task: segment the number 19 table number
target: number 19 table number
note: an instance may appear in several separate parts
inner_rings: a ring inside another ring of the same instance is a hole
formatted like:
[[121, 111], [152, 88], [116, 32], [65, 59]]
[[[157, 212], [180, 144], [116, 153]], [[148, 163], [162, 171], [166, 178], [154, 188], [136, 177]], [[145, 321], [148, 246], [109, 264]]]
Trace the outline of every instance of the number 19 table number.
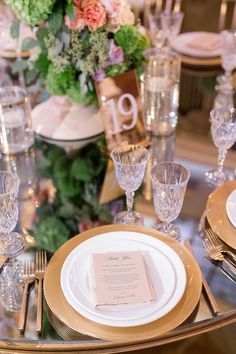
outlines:
[[146, 139], [142, 117], [142, 110], [138, 84], [135, 71], [130, 71], [114, 77], [109, 77], [96, 83], [96, 89], [99, 102], [100, 110], [105, 126], [105, 133], [109, 151], [110, 151], [115, 147], [124, 143], [146, 145]]

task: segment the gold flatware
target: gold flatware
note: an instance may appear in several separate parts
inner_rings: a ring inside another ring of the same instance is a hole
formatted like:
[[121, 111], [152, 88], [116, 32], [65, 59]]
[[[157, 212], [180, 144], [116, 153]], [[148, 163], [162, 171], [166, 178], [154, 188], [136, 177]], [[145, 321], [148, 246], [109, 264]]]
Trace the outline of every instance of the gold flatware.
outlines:
[[236, 264], [236, 254], [233, 253], [218, 237], [209, 226], [207, 229], [206, 227], [206, 231], [208, 239], [212, 241], [212, 243], [217, 250], [222, 253], [226, 255], [229, 259], [229, 261], [233, 262], [235, 266]]
[[25, 330], [25, 326], [27, 313], [27, 308], [29, 289], [30, 285], [35, 281], [35, 271], [34, 262], [32, 261], [27, 260], [24, 264], [23, 283], [23, 295], [21, 308], [20, 313], [19, 322], [19, 326], [18, 328], [21, 334], [23, 334]]
[[[204, 292], [206, 299], [210, 306], [210, 308], [214, 316], [216, 316], [221, 311], [213, 294], [202, 272], [201, 273], [202, 277], [202, 281]], [[189, 241], [185, 240], [184, 242], [184, 246], [188, 249], [195, 259], [197, 259], [196, 258], [193, 252], [191, 245]]]
[[35, 266], [35, 274], [38, 284], [37, 306], [36, 329], [37, 332], [40, 336], [42, 329], [43, 307], [43, 281], [45, 272], [47, 265], [47, 256], [45, 251], [37, 251], [36, 253]]
[[[203, 241], [205, 249], [207, 250], [208, 256], [209, 257], [214, 260], [217, 261], [225, 263], [229, 268], [236, 278], [236, 267], [230, 262], [228, 260], [220, 251], [216, 248], [215, 247], [211, 240], [207, 236], [204, 241]], [[206, 229], [206, 235], [208, 234]]]

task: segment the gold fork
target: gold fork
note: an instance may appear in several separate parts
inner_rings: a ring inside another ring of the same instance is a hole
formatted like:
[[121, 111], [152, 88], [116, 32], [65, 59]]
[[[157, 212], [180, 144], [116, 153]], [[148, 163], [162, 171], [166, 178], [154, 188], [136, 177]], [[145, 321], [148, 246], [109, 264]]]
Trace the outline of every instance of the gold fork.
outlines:
[[47, 265], [47, 256], [45, 251], [37, 251], [36, 253], [35, 266], [36, 267], [35, 271], [35, 275], [38, 282], [38, 288], [37, 307], [36, 328], [37, 333], [40, 335], [41, 333], [42, 327], [43, 307], [43, 281], [45, 272]]
[[35, 281], [35, 275], [34, 262], [32, 261], [27, 260], [24, 264], [23, 283], [23, 295], [21, 308], [20, 313], [19, 322], [19, 326], [18, 328], [21, 334], [23, 334], [25, 329], [26, 318], [27, 312], [27, 306], [29, 290], [30, 285]]
[[228, 248], [218, 237], [213, 230], [210, 227], [206, 229], [207, 238], [211, 240], [215, 247], [218, 251], [224, 254], [231, 259], [233, 263], [236, 264], [236, 255], [231, 251]]
[[[220, 251], [216, 248], [215, 247], [211, 240], [210, 240], [207, 236], [203, 242], [206, 249], [209, 257], [214, 260], [217, 261], [223, 262], [228, 265], [228, 266], [234, 274], [235, 276], [236, 274], [236, 270], [235, 266], [233, 266], [231, 262], [228, 261]], [[206, 229], [206, 233], [208, 236], [208, 234]]]

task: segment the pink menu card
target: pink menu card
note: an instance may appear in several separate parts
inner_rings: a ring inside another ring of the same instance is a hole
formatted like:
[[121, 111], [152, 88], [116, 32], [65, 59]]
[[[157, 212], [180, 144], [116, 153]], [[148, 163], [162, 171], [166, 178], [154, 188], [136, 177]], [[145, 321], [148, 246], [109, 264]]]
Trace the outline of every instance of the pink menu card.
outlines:
[[149, 271], [142, 252], [108, 252], [110, 253], [96, 254], [92, 255], [95, 286], [95, 291], [96, 307], [110, 306], [114, 305], [148, 303], [156, 301], [156, 296], [153, 288]]

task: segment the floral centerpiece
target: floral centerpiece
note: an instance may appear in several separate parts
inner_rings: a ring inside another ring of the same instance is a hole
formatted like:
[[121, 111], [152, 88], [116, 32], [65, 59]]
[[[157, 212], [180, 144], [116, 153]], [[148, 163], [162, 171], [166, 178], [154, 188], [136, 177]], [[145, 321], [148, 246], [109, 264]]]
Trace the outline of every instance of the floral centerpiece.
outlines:
[[[54, 95], [66, 95], [73, 101], [80, 104], [96, 104], [95, 82], [109, 76], [115, 76], [131, 69], [135, 69], [140, 73], [142, 65], [142, 54], [149, 44], [147, 39], [134, 24], [134, 17], [127, 0], [5, 0], [13, 9], [17, 17], [35, 29], [36, 39], [25, 39], [23, 43], [24, 50], [29, 50], [31, 54], [29, 60], [24, 62], [24, 65], [28, 65], [30, 70], [27, 79], [36, 79], [40, 74], [45, 79], [46, 87], [49, 92]], [[13, 29], [12, 33], [17, 32]]]
[[[142, 54], [149, 44], [148, 40], [134, 24], [134, 17], [127, 0], [5, 0], [6, 4], [10, 5], [18, 18], [33, 28], [35, 33], [35, 38], [24, 38], [22, 49], [30, 53], [29, 59], [20, 59], [17, 64], [19, 70], [26, 69], [26, 79], [29, 84], [39, 78], [43, 78], [49, 93], [58, 96], [67, 96], [72, 101], [79, 104], [96, 105], [97, 101], [95, 89], [96, 81], [123, 73], [135, 68], [140, 74], [142, 66]], [[100, 139], [82, 149], [78, 155], [68, 155], [63, 149], [40, 141], [41, 158], [38, 163], [41, 176], [52, 180], [55, 188], [55, 193], [52, 199], [47, 191], [41, 190], [38, 196], [40, 206], [37, 210], [34, 224], [31, 231], [36, 239], [38, 247], [53, 252], [70, 237], [82, 231], [87, 227], [92, 227], [101, 223], [112, 223], [112, 213], [116, 213], [121, 205], [121, 201], [105, 205], [99, 205], [99, 195], [103, 181], [108, 159], [105, 149], [104, 141]], [[14, 21], [11, 32], [13, 36], [17, 37], [19, 26], [19, 21]]]

